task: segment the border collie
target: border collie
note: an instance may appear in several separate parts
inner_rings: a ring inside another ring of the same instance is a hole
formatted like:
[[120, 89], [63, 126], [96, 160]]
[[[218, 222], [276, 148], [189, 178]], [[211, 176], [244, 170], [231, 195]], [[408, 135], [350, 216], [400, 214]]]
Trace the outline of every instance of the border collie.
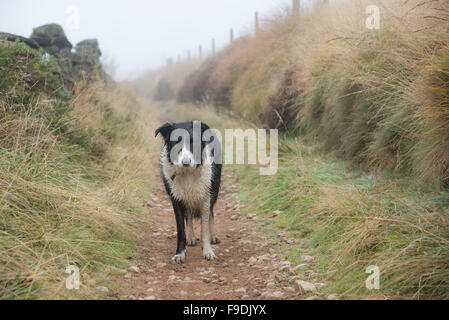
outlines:
[[[210, 244], [218, 244], [220, 241], [215, 232], [213, 208], [217, 200], [220, 187], [222, 166], [221, 145], [213, 131], [205, 124], [199, 121], [172, 124], [167, 123], [155, 131], [156, 138], [160, 133], [165, 141], [160, 156], [160, 166], [162, 179], [173, 206], [177, 227], [177, 249], [172, 261], [179, 264], [186, 262], [186, 245], [195, 246], [200, 239], [196, 238], [193, 228], [193, 218], [201, 218], [201, 238], [203, 257], [207, 260], [214, 260], [216, 257]], [[187, 226], [185, 231], [185, 221]]]

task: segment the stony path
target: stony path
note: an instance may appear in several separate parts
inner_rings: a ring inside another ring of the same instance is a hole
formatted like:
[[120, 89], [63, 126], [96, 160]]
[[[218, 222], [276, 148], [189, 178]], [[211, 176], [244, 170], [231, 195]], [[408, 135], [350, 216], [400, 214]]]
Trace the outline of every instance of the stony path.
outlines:
[[[119, 299], [163, 300], [167, 299], [200, 300], [277, 299], [319, 299], [314, 294], [322, 284], [301, 281], [296, 274], [297, 268], [307, 268], [313, 257], [303, 256], [304, 264], [294, 267], [290, 262], [280, 258], [276, 251], [268, 246], [268, 241], [263, 239], [261, 228], [262, 220], [254, 215], [242, 216], [240, 212], [240, 204], [233, 200], [233, 195], [238, 190], [234, 187], [222, 189], [215, 211], [216, 217], [215, 221], [217, 233], [222, 242], [213, 247], [218, 259], [211, 262], [205, 261], [202, 257], [200, 245], [187, 248], [187, 262], [183, 265], [177, 265], [170, 262], [176, 248], [175, 218], [168, 198], [160, 182], [155, 193], [148, 203], [148, 209], [151, 217], [150, 228], [140, 244], [140, 260], [132, 262], [133, 266], [117, 278], [119, 285], [130, 289], [130, 295], [115, 296]], [[223, 179], [233, 179], [232, 168], [226, 168]], [[195, 235], [200, 235], [199, 221], [195, 221]]]

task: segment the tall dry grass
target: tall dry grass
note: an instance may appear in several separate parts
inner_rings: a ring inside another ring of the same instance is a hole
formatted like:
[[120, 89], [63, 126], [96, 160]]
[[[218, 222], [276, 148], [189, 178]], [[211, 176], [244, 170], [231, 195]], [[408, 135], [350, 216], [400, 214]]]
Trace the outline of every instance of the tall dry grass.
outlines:
[[[49, 121], [44, 121], [56, 100], [37, 100], [22, 112], [7, 112], [4, 98], [0, 100], [5, 107], [0, 119], [0, 212], [0, 299], [56, 298], [93, 298], [100, 297], [95, 285], [107, 285], [110, 275], [127, 266], [127, 259], [134, 256], [137, 233], [145, 226], [144, 209], [145, 200], [152, 189], [152, 182], [149, 178], [153, 167], [154, 146], [148, 143], [154, 128], [154, 110], [149, 106], [137, 100], [130, 89], [97, 83], [88, 86], [80, 84], [75, 88], [74, 97], [70, 103], [70, 111], [59, 119], [58, 129]], [[78, 291], [68, 291], [65, 286], [65, 280], [68, 276], [65, 272], [68, 264], [80, 267], [82, 288]]]
[[[403, 1], [399, 0], [385, 1], [348, 0], [325, 4], [320, 4], [296, 17], [290, 15], [288, 10], [267, 18], [257, 36], [237, 42], [222, 52], [215, 68], [205, 68], [200, 82], [189, 81], [189, 88], [199, 88], [213, 105], [228, 107], [236, 114], [260, 124], [282, 128], [288, 122], [287, 132], [299, 132], [321, 137], [326, 148], [371, 170], [391, 170], [408, 174], [439, 188], [448, 183], [449, 173], [447, 150], [447, 135], [449, 128], [447, 117], [447, 82], [449, 27], [449, 4], [447, 0], [423, 1], [415, 0]], [[380, 9], [380, 30], [370, 30], [365, 27], [367, 5], [377, 5]]]

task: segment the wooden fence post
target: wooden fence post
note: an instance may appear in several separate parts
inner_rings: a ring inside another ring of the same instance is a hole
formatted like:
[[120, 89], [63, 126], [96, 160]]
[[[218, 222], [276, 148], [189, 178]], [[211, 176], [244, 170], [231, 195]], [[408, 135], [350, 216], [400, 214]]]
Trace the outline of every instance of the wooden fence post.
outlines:
[[300, 14], [300, 0], [292, 0], [293, 4], [292, 2], [292, 10], [293, 16], [299, 16]]
[[259, 14], [256, 10], [255, 15], [255, 34], [257, 35], [259, 31]]

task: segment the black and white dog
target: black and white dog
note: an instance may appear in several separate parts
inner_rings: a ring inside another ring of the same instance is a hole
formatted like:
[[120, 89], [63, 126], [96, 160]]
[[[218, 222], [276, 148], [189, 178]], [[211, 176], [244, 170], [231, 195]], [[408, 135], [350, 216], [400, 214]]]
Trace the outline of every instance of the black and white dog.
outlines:
[[[214, 216], [213, 209], [218, 197], [221, 180], [222, 163], [221, 146], [219, 141], [213, 131], [205, 124], [199, 121], [172, 124], [167, 123], [155, 131], [155, 135], [161, 134], [165, 140], [160, 156], [161, 175], [167, 192], [170, 197], [176, 218], [177, 230], [177, 247], [176, 254], [171, 260], [176, 263], [184, 263], [186, 259], [186, 245], [192, 246], [196, 245], [199, 239], [195, 236], [193, 228], [193, 218], [201, 218], [201, 237], [203, 256], [206, 260], [212, 260], [216, 258], [211, 245], [220, 243], [214, 229]], [[187, 230], [185, 230], [185, 221], [187, 225]]]

